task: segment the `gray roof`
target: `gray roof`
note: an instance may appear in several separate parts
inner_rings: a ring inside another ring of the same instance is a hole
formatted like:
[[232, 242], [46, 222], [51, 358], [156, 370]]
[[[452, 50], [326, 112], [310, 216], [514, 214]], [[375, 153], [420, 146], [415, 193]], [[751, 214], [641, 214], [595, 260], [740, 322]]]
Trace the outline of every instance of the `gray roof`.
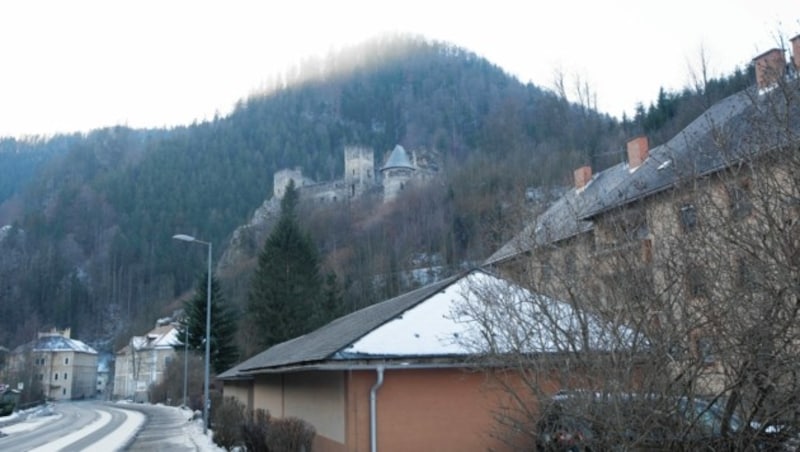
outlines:
[[385, 165], [381, 169], [381, 171], [389, 169], [398, 168], [415, 169], [406, 152], [404, 148], [400, 145], [396, 145], [391, 154]]
[[383, 302], [370, 306], [337, 319], [314, 331], [271, 347], [219, 375], [220, 379], [237, 379], [255, 371], [289, 367], [318, 363], [334, 358], [337, 353], [376, 328], [400, 315], [458, 280], [460, 276], [454, 276], [423, 287]]
[[43, 351], [47, 352], [52, 351], [71, 351], [92, 354], [97, 354], [96, 350], [84, 343], [78, 340], [69, 338], [59, 335], [45, 335], [36, 340], [20, 346], [15, 349], [13, 353], [21, 353], [27, 350], [31, 350], [39, 352]]
[[[572, 189], [523, 230], [486, 260], [484, 264], [494, 264], [532, 250], [535, 245], [554, 243], [593, 229], [592, 219], [602, 213], [669, 189], [682, 181], [707, 175], [729, 167], [761, 152], [766, 152], [787, 145], [790, 138], [796, 141], [800, 132], [800, 120], [787, 121], [791, 130], [779, 129], [787, 125], [768, 119], [785, 115], [791, 118], [800, 118], [800, 107], [796, 102], [786, 112], [786, 103], [777, 98], [781, 95], [780, 89], [758, 93], [754, 87], [728, 97], [715, 104], [669, 141], [650, 150], [647, 159], [632, 172], [626, 161], [596, 174], [588, 185], [581, 190]], [[798, 81], [790, 81], [788, 88], [797, 87]]]

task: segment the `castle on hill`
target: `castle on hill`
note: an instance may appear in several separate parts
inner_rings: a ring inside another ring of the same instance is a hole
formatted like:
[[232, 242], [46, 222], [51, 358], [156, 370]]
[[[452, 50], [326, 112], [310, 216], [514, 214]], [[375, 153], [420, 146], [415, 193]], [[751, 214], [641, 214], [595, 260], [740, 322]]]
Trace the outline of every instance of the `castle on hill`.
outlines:
[[273, 175], [274, 199], [282, 199], [289, 181], [293, 180], [301, 199], [322, 202], [341, 202], [357, 198], [368, 193], [381, 193], [385, 203], [396, 198], [398, 194], [411, 185], [421, 183], [431, 178], [435, 170], [418, 166], [416, 152], [412, 152], [411, 158], [402, 145], [396, 145], [383, 165], [376, 172], [374, 153], [371, 148], [358, 146], [345, 146], [344, 151], [344, 178], [329, 182], [317, 182], [304, 176], [301, 168], [279, 170]]

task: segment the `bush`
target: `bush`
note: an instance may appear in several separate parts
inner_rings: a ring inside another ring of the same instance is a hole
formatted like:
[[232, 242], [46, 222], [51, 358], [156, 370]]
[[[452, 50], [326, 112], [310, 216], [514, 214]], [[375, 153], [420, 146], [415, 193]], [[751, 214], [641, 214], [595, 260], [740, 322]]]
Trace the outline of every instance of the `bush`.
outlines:
[[248, 414], [241, 426], [241, 432], [242, 440], [248, 452], [269, 452], [270, 450], [267, 444], [267, 436], [270, 426], [270, 414], [266, 411], [262, 409], [258, 409]]
[[289, 417], [280, 419], [273, 419], [267, 433], [269, 448], [270, 452], [311, 452], [313, 440], [316, 433], [315, 428], [307, 422], [298, 418]]
[[215, 444], [228, 450], [242, 443], [243, 439], [243, 427], [245, 424], [245, 406], [233, 397], [225, 397], [222, 401], [217, 403], [216, 407], [213, 411], [213, 418], [214, 432], [213, 439]]

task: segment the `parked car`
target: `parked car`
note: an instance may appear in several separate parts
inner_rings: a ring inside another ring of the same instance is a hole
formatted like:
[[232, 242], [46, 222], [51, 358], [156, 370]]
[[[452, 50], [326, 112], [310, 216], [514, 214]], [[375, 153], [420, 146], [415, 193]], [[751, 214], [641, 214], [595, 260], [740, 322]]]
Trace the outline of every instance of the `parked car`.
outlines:
[[9, 386], [4, 384], [0, 384], [0, 416], [7, 416], [12, 414], [18, 402], [20, 395], [19, 391], [13, 389]]
[[789, 430], [750, 425], [734, 412], [726, 419], [723, 403], [716, 401], [709, 401], [698, 398], [651, 396], [625, 394], [581, 393], [560, 393], [553, 397], [545, 407], [537, 425], [537, 451], [672, 451], [683, 450], [687, 451], [754, 450], [760, 451], [789, 450]]

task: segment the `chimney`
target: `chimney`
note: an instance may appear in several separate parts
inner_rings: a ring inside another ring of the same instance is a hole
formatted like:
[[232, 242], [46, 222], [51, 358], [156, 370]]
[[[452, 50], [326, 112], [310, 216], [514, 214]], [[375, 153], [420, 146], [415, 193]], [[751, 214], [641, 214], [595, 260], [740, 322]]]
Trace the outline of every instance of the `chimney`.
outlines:
[[627, 152], [629, 168], [632, 170], [637, 168], [647, 159], [649, 152], [649, 142], [647, 136], [642, 135], [632, 139], [627, 142]]
[[794, 64], [795, 69], [797, 73], [800, 73], [800, 34], [790, 39], [790, 41], [792, 44], [792, 57]]
[[584, 166], [579, 168], [574, 171], [574, 178], [575, 188], [579, 190], [583, 188], [588, 184], [592, 177], [592, 171], [590, 166]]
[[758, 89], [764, 89], [774, 85], [784, 76], [786, 64], [784, 59], [784, 55], [782, 49], [774, 48], [758, 56], [753, 59], [756, 75], [756, 81]]

